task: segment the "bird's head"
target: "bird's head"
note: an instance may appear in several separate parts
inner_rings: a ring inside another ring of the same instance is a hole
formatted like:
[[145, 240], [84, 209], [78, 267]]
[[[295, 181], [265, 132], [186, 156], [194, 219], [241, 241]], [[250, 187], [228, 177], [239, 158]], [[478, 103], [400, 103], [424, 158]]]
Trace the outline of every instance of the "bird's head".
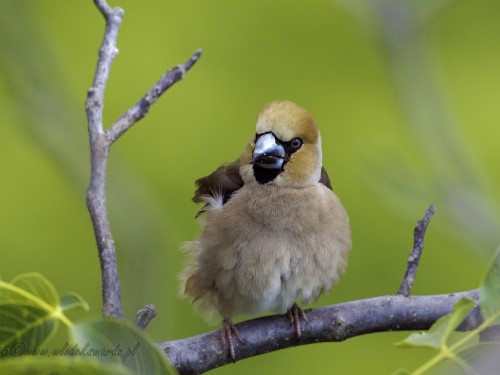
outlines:
[[247, 146], [240, 159], [241, 163], [241, 174], [245, 183], [256, 182], [261, 184], [272, 183], [282, 186], [305, 186], [319, 181], [321, 172], [322, 159], [320, 134], [313, 118], [306, 110], [292, 102], [286, 101], [276, 101], [266, 105], [258, 116], [255, 136]]

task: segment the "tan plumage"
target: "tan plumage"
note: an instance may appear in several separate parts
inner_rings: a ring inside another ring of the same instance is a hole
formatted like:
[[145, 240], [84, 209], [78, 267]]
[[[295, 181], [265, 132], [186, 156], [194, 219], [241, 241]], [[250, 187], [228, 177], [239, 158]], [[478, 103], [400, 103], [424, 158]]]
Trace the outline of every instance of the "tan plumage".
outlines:
[[307, 111], [291, 102], [279, 101], [268, 104], [258, 116], [256, 135], [248, 144], [238, 160], [197, 181], [198, 188], [193, 201], [204, 202], [205, 221], [203, 232], [198, 240], [194, 242], [194, 265], [185, 271], [185, 295], [189, 297], [206, 313], [216, 312], [227, 321], [240, 314], [257, 314], [269, 311], [284, 313], [298, 301], [306, 304], [316, 299], [338, 281], [347, 264], [347, 255], [351, 245], [351, 237], [347, 214], [336, 195], [332, 192], [326, 171], [322, 167], [321, 140], [314, 119]]

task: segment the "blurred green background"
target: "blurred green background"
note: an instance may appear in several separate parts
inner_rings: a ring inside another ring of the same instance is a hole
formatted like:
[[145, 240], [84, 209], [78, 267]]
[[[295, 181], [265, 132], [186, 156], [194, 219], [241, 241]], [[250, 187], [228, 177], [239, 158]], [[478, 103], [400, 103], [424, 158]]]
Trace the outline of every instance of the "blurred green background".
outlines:
[[[198, 209], [191, 201], [195, 179], [236, 158], [253, 133], [256, 116], [265, 103], [277, 99], [290, 99], [311, 110], [322, 131], [324, 164], [351, 218], [354, 244], [347, 273], [333, 292], [318, 301], [317, 306], [394, 293], [403, 275], [416, 221], [421, 218], [430, 202], [439, 208], [428, 230], [426, 245], [413, 294], [448, 293], [477, 287], [490, 257], [499, 243], [500, 79], [500, 2], [491, 0], [364, 1], [360, 0], [212, 1], [123, 0], [111, 2], [126, 9], [118, 41], [119, 53], [112, 70], [106, 94], [105, 121], [109, 125], [142, 96], [166, 69], [184, 62], [199, 47], [205, 52], [197, 65], [152, 108], [151, 113], [113, 146], [110, 159], [108, 188], [111, 222], [117, 246], [125, 312], [131, 320], [146, 303], [156, 304], [159, 314], [147, 330], [158, 341], [182, 338], [215, 329], [194, 312], [188, 302], [179, 298], [177, 276], [187, 259], [180, 249], [184, 241], [195, 239], [201, 228], [193, 218]], [[2, 0], [0, 7], [0, 154], [2, 169], [0, 204], [0, 275], [7, 280], [22, 272], [39, 271], [53, 281], [60, 292], [77, 291], [90, 303], [93, 315], [101, 313], [99, 263], [84, 198], [89, 172], [89, 162], [84, 101], [93, 76], [104, 24], [92, 1], [32, 0]], [[304, 346], [246, 360], [214, 371], [219, 374], [292, 373], [387, 374], [401, 367], [414, 368], [432, 354], [426, 351], [397, 349], [392, 345], [407, 333], [382, 333], [351, 339], [346, 342]]]

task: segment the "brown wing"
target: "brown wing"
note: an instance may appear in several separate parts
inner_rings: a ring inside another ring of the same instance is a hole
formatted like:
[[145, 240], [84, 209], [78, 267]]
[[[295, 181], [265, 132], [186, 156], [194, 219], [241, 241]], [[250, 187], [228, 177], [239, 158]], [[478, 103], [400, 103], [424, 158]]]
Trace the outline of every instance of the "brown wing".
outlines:
[[[201, 196], [206, 195], [213, 196], [216, 194], [223, 196], [223, 203], [226, 203], [234, 192], [241, 188], [244, 184], [239, 172], [240, 164], [239, 160], [234, 162], [220, 167], [211, 174], [199, 179], [195, 182], [197, 187], [195, 194], [192, 200], [197, 203], [203, 202]], [[203, 212], [204, 208], [201, 209], [197, 216]]]
[[321, 174], [319, 182], [323, 184], [331, 190], [332, 190], [332, 188], [329, 177], [324, 167], [322, 167], [321, 172]]

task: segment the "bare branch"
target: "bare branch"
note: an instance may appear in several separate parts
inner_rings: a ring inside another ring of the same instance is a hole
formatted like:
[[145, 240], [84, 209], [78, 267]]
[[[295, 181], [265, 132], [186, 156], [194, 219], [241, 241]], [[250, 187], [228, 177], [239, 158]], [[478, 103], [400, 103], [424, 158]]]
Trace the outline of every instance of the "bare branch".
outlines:
[[[452, 311], [454, 303], [464, 296], [479, 300], [479, 289], [453, 294], [407, 297], [398, 295], [377, 297], [318, 308], [306, 311], [310, 323], [305, 328], [299, 341], [295, 339], [294, 331], [290, 327], [289, 320], [286, 315], [277, 315], [246, 321], [236, 325], [245, 343], [235, 342], [236, 357], [238, 360], [294, 346], [323, 342], [339, 342], [353, 337], [371, 333], [389, 331], [426, 330], [440, 317]], [[220, 341], [220, 329], [205, 334], [180, 340], [159, 343], [158, 345], [166, 354], [171, 362], [181, 374], [193, 374], [202, 373], [232, 362]], [[461, 329], [468, 330], [475, 328], [482, 322], [480, 315], [474, 310], [462, 325]]]
[[101, 265], [102, 281], [103, 315], [119, 317], [123, 316], [121, 304], [121, 290], [116, 261], [115, 247], [109, 223], [106, 200], [106, 170], [109, 145], [103, 126], [103, 110], [104, 92], [113, 60], [117, 53], [116, 41], [124, 12], [119, 8], [111, 9], [104, 0], [95, 0], [96, 5], [103, 15], [106, 21], [106, 29], [100, 49], [98, 61], [92, 87], [88, 91], [86, 106], [90, 142], [91, 164], [91, 175], [90, 182], [87, 192], [87, 204], [92, 221]]
[[106, 0], [94, 0], [94, 2], [97, 7], [101, 12], [105, 18], [107, 20], [110, 15], [112, 14], [113, 10], [106, 2]]
[[408, 258], [408, 263], [404, 278], [397, 293], [398, 295], [407, 296], [411, 293], [412, 288], [422, 252], [423, 252], [424, 240], [426, 230], [432, 216], [435, 213], [436, 209], [434, 205], [430, 205], [425, 214], [423, 219], [417, 222], [417, 224], [414, 230], [414, 241], [412, 250]]
[[186, 63], [167, 71], [151, 89], [131, 108], [121, 116], [119, 120], [108, 130], [109, 141], [112, 143], [117, 139], [148, 113], [150, 106], [154, 104], [164, 92], [177, 82], [182, 79], [192, 66], [197, 62], [201, 55], [202, 52], [199, 48], [189, 59]]
[[134, 324], [141, 330], [144, 330], [148, 325], [153, 318], [157, 316], [157, 311], [154, 305], [150, 304], [148, 304], [142, 309], [138, 311]]
[[[109, 316], [122, 317], [121, 294], [121, 289], [118, 272], [115, 246], [110, 227], [107, 209], [106, 196], [106, 176], [107, 158], [111, 144], [136, 122], [146, 115], [151, 105], [171, 86], [184, 77], [185, 73], [194, 65], [201, 55], [201, 50], [196, 51], [190, 59], [184, 64], [168, 71], [163, 76], [146, 94], [138, 103], [124, 114], [108, 131], [104, 131], [103, 118], [104, 93], [113, 61], [118, 52], [116, 43], [121, 23], [125, 12], [119, 8], [111, 8], [105, 0], [94, 0], [95, 4], [106, 20], [106, 27], [103, 39], [100, 47], [98, 60], [92, 86], [88, 91], [85, 107], [88, 121], [91, 161], [91, 174], [89, 186], [87, 192], [87, 204], [93, 225], [101, 267], [102, 279], [103, 316]], [[144, 327], [149, 321], [152, 316], [146, 321]]]
[[124, 11], [120, 8], [110, 8], [105, 0], [94, 0], [95, 4], [101, 12], [106, 21], [106, 28], [99, 51], [99, 56], [92, 86], [88, 92], [86, 106], [86, 110], [89, 121], [89, 130], [92, 132], [103, 132], [103, 125], [102, 110], [104, 98], [104, 93], [109, 76], [112, 64], [114, 59], [118, 53], [116, 45], [118, 34], [124, 14]]

